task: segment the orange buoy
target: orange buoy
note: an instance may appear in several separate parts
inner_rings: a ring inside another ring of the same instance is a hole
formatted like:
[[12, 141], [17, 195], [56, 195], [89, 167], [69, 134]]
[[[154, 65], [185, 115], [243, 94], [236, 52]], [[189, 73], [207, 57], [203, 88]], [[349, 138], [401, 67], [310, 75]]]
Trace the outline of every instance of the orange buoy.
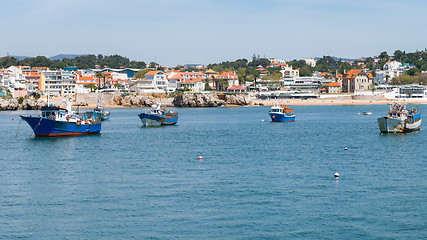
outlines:
[[199, 161], [202, 161], [203, 157], [202, 159], [202, 156], [199, 156]]

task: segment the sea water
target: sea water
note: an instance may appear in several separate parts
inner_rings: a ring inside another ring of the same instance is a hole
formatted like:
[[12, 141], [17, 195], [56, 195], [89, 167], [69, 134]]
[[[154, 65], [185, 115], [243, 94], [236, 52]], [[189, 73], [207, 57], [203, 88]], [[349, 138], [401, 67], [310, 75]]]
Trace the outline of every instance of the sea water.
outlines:
[[[35, 138], [29, 126], [19, 120], [19, 114], [36, 114], [38, 111], [16, 111], [0, 112], [0, 239], [356, 239], [392, 239], [427, 238], [427, 152], [426, 148], [427, 128], [425, 123], [420, 131], [406, 134], [380, 134], [376, 120], [389, 109], [384, 105], [359, 106], [294, 106], [296, 122], [271, 123], [267, 107], [210, 108], [178, 108], [179, 120], [177, 125], [162, 127], [143, 127], [137, 115], [142, 109], [111, 109], [111, 119], [102, 123], [101, 135], [61, 138]], [[362, 115], [363, 111], [373, 110], [373, 115]], [[341, 175], [339, 179], [334, 178], [335, 171]]]

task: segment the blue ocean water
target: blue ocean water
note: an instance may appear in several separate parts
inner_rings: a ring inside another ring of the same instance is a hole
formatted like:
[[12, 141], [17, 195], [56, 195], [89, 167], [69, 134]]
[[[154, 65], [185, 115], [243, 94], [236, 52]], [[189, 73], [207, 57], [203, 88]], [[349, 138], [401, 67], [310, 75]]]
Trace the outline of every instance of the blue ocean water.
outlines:
[[[35, 114], [35, 111], [20, 111], [0, 112], [0, 239], [355, 239], [390, 239], [427, 238], [427, 153], [426, 149], [427, 125], [422, 125], [421, 131], [407, 134], [379, 134], [376, 118], [382, 116], [389, 109], [384, 105], [366, 106], [295, 106], [296, 122], [273, 123], [269, 120], [268, 107], [173, 109], [179, 112], [180, 118], [176, 126], [142, 128], [137, 115], [142, 109], [111, 109], [111, 120], [102, 123], [102, 133], [98, 135], [66, 138], [35, 138], [26, 122], [19, 123], [19, 114]], [[373, 110], [373, 115], [356, 115], [366, 110]], [[340, 179], [333, 178], [335, 171], [340, 173]]]

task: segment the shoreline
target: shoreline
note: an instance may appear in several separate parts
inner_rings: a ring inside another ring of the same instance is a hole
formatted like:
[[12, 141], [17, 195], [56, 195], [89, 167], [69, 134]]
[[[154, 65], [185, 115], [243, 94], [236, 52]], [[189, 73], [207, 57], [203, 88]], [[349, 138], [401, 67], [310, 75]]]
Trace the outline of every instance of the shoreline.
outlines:
[[[394, 101], [392, 100], [348, 100], [326, 99], [309, 99], [305, 100], [299, 99], [291, 99], [269, 100], [261, 100], [257, 99], [247, 105], [226, 104], [225, 108], [226, 107], [247, 107], [270, 106], [274, 106], [276, 103], [289, 105], [292, 106], [336, 106], [340, 105], [342, 106], [349, 105], [347, 106], [358, 105], [386, 105]], [[138, 106], [112, 105], [105, 105], [104, 108], [110, 108], [114, 109], [125, 108], [149, 108], [148, 106], [144, 107]], [[406, 104], [427, 104], [427, 100], [421, 99], [416, 100], [412, 99], [410, 100], [405, 100]], [[92, 108], [96, 106], [96, 105], [89, 104], [88, 106], [80, 106], [86, 108]], [[170, 105], [172, 106], [165, 105], [166, 107], [183, 108]], [[186, 108], [192, 108], [190, 107], [183, 107]], [[204, 108], [210, 108], [209, 106]]]

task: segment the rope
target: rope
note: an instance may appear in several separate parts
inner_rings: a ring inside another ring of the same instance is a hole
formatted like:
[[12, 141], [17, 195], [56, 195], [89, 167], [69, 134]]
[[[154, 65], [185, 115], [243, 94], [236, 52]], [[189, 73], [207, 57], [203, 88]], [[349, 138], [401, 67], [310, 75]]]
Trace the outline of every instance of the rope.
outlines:
[[43, 118], [41, 116], [40, 119], [33, 131], [28, 138], [32, 136], [33, 132], [35, 134], [36, 129], [37, 129], [40, 124], [40, 123]]
[[22, 118], [20, 118], [20, 119], [16, 133], [15, 138], [17, 137], [19, 131], [20, 125], [22, 121]]

